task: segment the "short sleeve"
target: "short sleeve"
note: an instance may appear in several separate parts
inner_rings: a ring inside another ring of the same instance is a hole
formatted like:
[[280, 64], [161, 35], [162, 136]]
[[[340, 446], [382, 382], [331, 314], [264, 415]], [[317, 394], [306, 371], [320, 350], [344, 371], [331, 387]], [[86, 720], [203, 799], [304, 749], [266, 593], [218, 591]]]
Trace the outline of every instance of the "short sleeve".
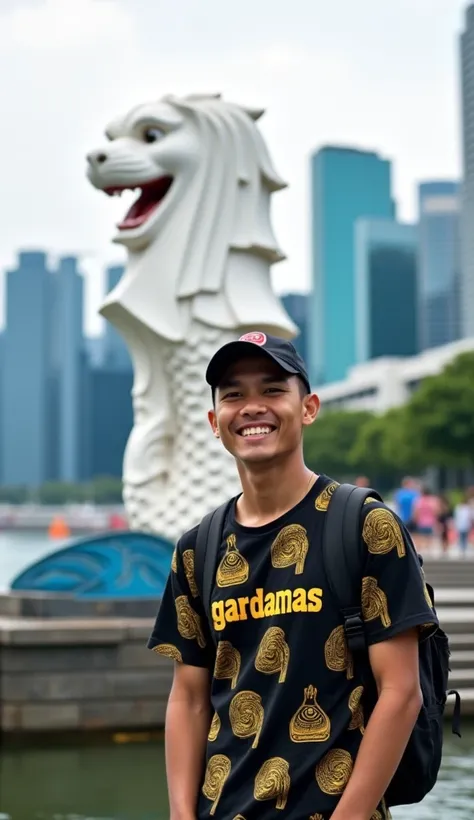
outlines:
[[368, 645], [380, 642], [415, 627], [420, 628], [420, 637], [425, 637], [436, 628], [438, 624], [417, 554], [408, 533], [398, 517], [384, 505], [372, 500], [364, 506], [362, 521], [362, 539], [366, 554], [362, 585], [362, 609]]
[[149, 649], [178, 662], [199, 667], [211, 668], [213, 661], [213, 643], [206, 617], [199, 594], [194, 575], [194, 547], [197, 527], [183, 536], [178, 543], [173, 554], [170, 572], [152, 632], [147, 645]]

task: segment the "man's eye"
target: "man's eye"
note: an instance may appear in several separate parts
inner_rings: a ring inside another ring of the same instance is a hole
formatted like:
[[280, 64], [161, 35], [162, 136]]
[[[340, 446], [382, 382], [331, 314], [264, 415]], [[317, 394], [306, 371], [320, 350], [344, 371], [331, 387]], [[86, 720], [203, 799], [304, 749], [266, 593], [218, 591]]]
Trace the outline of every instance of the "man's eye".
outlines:
[[278, 393], [282, 392], [282, 388], [278, 387], [271, 387], [267, 388], [266, 392], [274, 392]]
[[232, 393], [227, 393], [222, 397], [225, 399], [234, 398], [239, 397], [240, 394], [237, 392], [230, 392]]

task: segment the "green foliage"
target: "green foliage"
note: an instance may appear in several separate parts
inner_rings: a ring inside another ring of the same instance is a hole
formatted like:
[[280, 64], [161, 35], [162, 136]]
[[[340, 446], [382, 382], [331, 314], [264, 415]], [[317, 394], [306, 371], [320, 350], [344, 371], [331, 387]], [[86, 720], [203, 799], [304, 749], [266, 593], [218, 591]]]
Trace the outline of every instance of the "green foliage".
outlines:
[[26, 503], [30, 498], [30, 493], [27, 487], [21, 486], [0, 486], [0, 503], [5, 504], [19, 504]]
[[118, 504], [122, 503], [122, 480], [109, 476], [98, 476], [89, 484], [87, 499], [97, 504]]
[[323, 413], [317, 419], [315, 423], [305, 430], [304, 443], [304, 450], [306, 462], [311, 469], [322, 471], [338, 478], [347, 477], [364, 469], [362, 461], [360, 465], [349, 457], [355, 441], [363, 427], [373, 418], [370, 413], [363, 411], [352, 412], [340, 411], [328, 411]]
[[407, 406], [407, 420], [409, 428], [415, 438], [428, 463], [443, 467], [468, 467], [474, 465], [474, 352], [468, 352], [461, 355], [446, 367], [442, 374], [426, 378], [422, 383]]
[[48, 482], [36, 488], [0, 486], [0, 503], [21, 504], [30, 502], [48, 505], [58, 505], [88, 502], [107, 505], [122, 503], [122, 483], [120, 479], [109, 476], [100, 476], [88, 483], [77, 484], [58, 482]]
[[84, 489], [82, 485], [59, 482], [47, 482], [39, 487], [36, 494], [36, 500], [41, 503], [47, 505], [57, 505], [81, 502], [85, 500], [84, 495]]
[[391, 409], [381, 416], [365, 412], [325, 411], [305, 433], [305, 455], [308, 466], [339, 478], [365, 474], [377, 485], [394, 486], [405, 473], [419, 473], [431, 466], [461, 468], [474, 466], [474, 351], [460, 355], [438, 375], [426, 378], [405, 406]]

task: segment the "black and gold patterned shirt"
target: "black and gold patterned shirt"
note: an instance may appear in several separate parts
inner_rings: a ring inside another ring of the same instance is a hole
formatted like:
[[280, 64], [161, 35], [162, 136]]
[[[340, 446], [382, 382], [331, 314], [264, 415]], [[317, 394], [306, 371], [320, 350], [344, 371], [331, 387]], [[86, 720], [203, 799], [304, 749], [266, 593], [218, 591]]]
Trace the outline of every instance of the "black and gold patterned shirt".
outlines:
[[[212, 669], [211, 701], [214, 713], [209, 733], [206, 766], [197, 813], [199, 820], [270, 820], [278, 809], [282, 820], [325, 820], [330, 817], [350, 777], [364, 731], [362, 680], [347, 650], [341, 615], [329, 592], [322, 559], [322, 533], [324, 518], [336, 483], [321, 475], [306, 497], [284, 516], [262, 527], [250, 528], [238, 524], [232, 509], [225, 526], [212, 598], [212, 624], [207, 623], [194, 578], [194, 550], [197, 528], [186, 533], [177, 544], [169, 579], [148, 647], [179, 662]], [[420, 627], [420, 637], [426, 627], [436, 622], [415, 550], [399, 519], [382, 504], [374, 501], [365, 505], [361, 527], [366, 556], [361, 595], [368, 644], [381, 642], [413, 627]], [[382, 802], [372, 820], [386, 820], [390, 815]]]

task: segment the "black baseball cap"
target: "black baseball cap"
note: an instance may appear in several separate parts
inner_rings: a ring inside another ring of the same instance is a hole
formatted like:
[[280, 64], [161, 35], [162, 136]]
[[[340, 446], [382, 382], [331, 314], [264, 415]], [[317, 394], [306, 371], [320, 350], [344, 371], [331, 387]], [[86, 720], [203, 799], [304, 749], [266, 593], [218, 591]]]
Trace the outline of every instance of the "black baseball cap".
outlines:
[[298, 375], [303, 381], [309, 392], [311, 392], [309, 379], [304, 361], [290, 341], [258, 331], [253, 331], [245, 334], [238, 340], [226, 344], [219, 349], [210, 360], [206, 372], [206, 380], [213, 390], [218, 387], [227, 369], [238, 360], [251, 355], [262, 354], [266, 355], [288, 373], [294, 375]]

